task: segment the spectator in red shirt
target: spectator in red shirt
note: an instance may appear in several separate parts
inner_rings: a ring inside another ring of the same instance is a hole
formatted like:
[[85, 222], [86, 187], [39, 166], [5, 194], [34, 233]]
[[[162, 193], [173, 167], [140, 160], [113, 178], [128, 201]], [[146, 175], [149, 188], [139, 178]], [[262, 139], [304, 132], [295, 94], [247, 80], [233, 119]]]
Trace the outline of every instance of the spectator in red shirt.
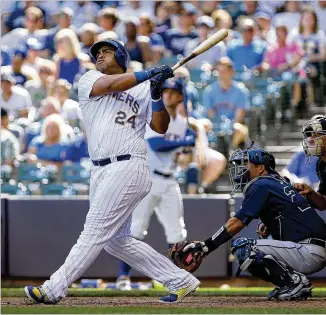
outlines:
[[[278, 26], [276, 29], [277, 42], [269, 45], [266, 52], [265, 57], [265, 62], [267, 67], [279, 76], [285, 71], [289, 71], [297, 73], [302, 77], [306, 76], [305, 75], [303, 69], [300, 69], [299, 65], [303, 56], [304, 56], [304, 52], [300, 45], [294, 42], [292, 43], [287, 43], [287, 26]], [[293, 99], [292, 101], [294, 106], [297, 106], [301, 99], [301, 90], [300, 83], [296, 82], [294, 85], [293, 95]]]

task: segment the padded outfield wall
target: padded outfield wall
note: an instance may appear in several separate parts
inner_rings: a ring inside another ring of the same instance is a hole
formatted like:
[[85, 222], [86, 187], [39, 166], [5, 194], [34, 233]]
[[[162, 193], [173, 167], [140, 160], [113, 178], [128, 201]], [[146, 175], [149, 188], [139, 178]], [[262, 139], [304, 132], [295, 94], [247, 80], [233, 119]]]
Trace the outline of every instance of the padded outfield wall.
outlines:
[[[49, 277], [64, 261], [71, 248], [74, 244], [82, 230], [89, 205], [88, 199], [84, 197], [57, 197], [49, 196], [25, 197], [2, 195], [1, 202], [1, 222], [2, 234], [1, 271], [2, 275], [13, 277]], [[230, 195], [210, 195], [206, 197], [198, 196], [184, 196], [185, 220], [188, 233], [188, 239], [199, 240], [204, 239], [213, 234], [219, 227], [225, 223], [230, 216], [230, 212], [235, 211], [239, 208], [242, 198], [236, 198], [235, 203], [230, 202]], [[228, 262], [229, 250], [229, 244], [226, 244], [205, 259], [201, 267], [195, 274], [200, 277], [226, 277], [235, 275], [237, 264]], [[118, 260], [103, 251], [82, 277], [86, 278], [107, 278], [116, 277], [119, 265]], [[150, 226], [145, 240], [160, 253], [165, 254], [167, 250], [163, 229], [154, 214], [151, 220]], [[240, 233], [241, 236], [256, 237], [256, 221], [252, 223]], [[326, 268], [315, 276], [326, 278]], [[326, 212], [320, 212], [321, 216], [326, 220]], [[133, 276], [141, 276], [141, 274], [135, 271]], [[244, 272], [242, 276], [248, 276]]]

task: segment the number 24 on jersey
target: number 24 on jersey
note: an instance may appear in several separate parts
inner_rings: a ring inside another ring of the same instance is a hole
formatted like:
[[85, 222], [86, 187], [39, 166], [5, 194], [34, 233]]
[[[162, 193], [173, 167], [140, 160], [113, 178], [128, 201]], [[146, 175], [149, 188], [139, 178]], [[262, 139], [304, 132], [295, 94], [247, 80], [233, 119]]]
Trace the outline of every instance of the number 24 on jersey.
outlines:
[[115, 119], [115, 123], [122, 125], [129, 124], [130, 124], [131, 128], [135, 129], [135, 123], [136, 115], [130, 116], [132, 117], [127, 118], [127, 114], [123, 111], [118, 111]]

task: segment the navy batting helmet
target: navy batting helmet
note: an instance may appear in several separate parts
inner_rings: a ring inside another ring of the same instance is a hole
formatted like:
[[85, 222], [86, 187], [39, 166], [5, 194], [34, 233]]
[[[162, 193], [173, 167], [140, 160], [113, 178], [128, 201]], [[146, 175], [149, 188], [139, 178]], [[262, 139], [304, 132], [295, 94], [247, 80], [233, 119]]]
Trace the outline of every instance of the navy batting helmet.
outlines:
[[122, 44], [118, 41], [111, 39], [104, 39], [106, 40], [99, 41], [95, 43], [91, 46], [90, 51], [91, 56], [95, 59], [99, 49], [104, 45], [108, 45], [113, 47], [116, 49], [115, 54], [115, 58], [118, 64], [123, 68], [124, 72], [126, 72], [129, 61], [129, 57], [128, 53]]

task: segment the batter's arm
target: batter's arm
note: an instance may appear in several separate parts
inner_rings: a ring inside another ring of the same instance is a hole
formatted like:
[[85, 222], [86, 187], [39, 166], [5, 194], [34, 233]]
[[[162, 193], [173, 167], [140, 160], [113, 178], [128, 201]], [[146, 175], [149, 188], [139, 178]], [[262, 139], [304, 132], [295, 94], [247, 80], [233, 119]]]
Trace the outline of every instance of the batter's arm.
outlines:
[[162, 99], [158, 100], [152, 100], [152, 119], [150, 125], [151, 129], [160, 134], [165, 134], [168, 128], [170, 121], [170, 117], [166, 109], [162, 100]]
[[135, 77], [134, 73], [125, 73], [127, 74], [108, 75], [104, 75], [99, 78], [93, 85], [90, 96], [99, 96], [109, 94], [111, 93], [124, 91], [129, 89], [137, 85], [136, 75]]
[[124, 91], [129, 89], [145, 81], [150, 79], [159, 74], [163, 75], [167, 75], [167, 76], [172, 74], [172, 70], [167, 66], [159, 66], [161, 67], [152, 68], [145, 71], [136, 72], [132, 73], [116, 74], [112, 75], [103, 75], [98, 79], [94, 83], [91, 91], [90, 96], [99, 96], [109, 94], [111, 93]]
[[173, 70], [167, 66], [163, 66], [165, 70], [150, 79], [150, 91], [152, 102], [152, 115], [150, 125], [151, 129], [160, 134], [165, 134], [168, 128], [170, 121], [170, 116], [167, 111], [161, 96], [162, 88], [164, 84], [167, 79], [173, 76]]

